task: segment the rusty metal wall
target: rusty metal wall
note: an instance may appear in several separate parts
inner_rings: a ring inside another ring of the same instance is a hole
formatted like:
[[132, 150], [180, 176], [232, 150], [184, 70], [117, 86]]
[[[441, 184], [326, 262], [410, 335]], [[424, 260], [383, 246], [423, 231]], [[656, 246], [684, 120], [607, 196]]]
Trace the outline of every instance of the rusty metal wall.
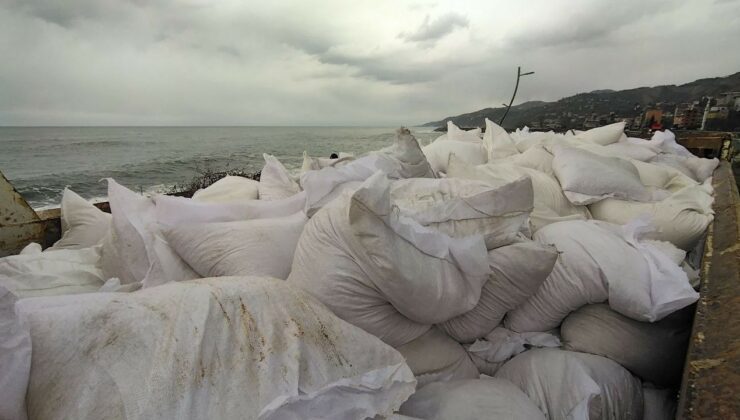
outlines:
[[715, 190], [715, 218], [708, 231], [701, 271], [701, 295], [697, 307], [681, 388], [677, 419], [740, 419], [740, 199], [729, 161], [723, 162], [714, 174], [713, 183]]
[[0, 257], [15, 254], [30, 242], [44, 242], [45, 224], [23, 198], [8, 181], [0, 171]]

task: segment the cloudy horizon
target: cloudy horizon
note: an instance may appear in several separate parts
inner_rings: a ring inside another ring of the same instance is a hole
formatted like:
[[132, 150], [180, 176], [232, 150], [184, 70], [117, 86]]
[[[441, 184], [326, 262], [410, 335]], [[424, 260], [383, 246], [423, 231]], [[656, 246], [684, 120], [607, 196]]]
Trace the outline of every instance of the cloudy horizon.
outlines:
[[55, 3], [41, 0], [0, 0], [0, 52], [5, 57], [0, 67], [0, 126], [15, 125], [347, 125], [390, 126], [419, 124], [508, 102], [518, 66], [537, 73], [523, 81], [516, 103], [532, 100], [552, 101], [581, 92], [686, 83], [702, 78], [725, 76], [740, 71], [740, 56], [736, 45], [740, 35], [740, 0], [625, 2], [574, 0], [566, 4], [541, 0], [529, 2], [470, 1], [345, 2], [341, 1], [249, 3], [237, 1], [105, 0], [73, 0]]

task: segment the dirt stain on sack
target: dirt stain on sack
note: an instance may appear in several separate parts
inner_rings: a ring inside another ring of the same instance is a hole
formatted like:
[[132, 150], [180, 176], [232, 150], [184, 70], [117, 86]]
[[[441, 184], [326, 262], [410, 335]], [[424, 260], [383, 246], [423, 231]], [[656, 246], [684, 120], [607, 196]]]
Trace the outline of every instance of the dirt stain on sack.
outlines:
[[[300, 323], [291, 318], [298, 325], [301, 336], [305, 339], [311, 339], [321, 350], [321, 354], [325, 356], [327, 361], [339, 367], [349, 366], [349, 363], [338, 348], [336, 343], [337, 339], [332, 336], [332, 332], [322, 320], [322, 316], [316, 312], [311, 302], [306, 299], [313, 299], [305, 294], [291, 288], [293, 298], [307, 316], [303, 324], [307, 325], [314, 324], [309, 328], [301, 328]], [[304, 333], [307, 329], [308, 333]]]
[[228, 314], [219, 298], [213, 290], [210, 291], [211, 295], [213, 298], [218, 304], [222, 312], [222, 313], [228, 324], [231, 324], [231, 320]]

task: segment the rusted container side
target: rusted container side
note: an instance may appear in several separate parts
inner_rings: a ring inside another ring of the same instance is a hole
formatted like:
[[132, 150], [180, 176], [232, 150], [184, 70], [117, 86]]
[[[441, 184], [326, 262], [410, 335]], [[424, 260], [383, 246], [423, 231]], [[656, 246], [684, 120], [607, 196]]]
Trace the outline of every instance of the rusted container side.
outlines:
[[677, 419], [740, 419], [740, 200], [729, 162], [722, 162], [714, 174], [713, 183], [715, 190], [715, 218], [708, 231], [701, 271], [701, 295], [697, 307], [681, 388]]
[[29, 243], [34, 242], [42, 242], [44, 237], [45, 228], [45, 224], [0, 171], [0, 257], [16, 254], [25, 246]]

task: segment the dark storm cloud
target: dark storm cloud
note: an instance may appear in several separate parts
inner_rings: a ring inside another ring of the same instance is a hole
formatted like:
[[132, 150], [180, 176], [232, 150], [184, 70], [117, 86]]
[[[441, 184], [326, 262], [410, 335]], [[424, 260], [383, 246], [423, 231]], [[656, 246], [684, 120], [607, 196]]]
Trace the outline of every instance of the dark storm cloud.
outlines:
[[140, 7], [161, 5], [161, 1], [127, 0], [70, 0], [58, 1], [36, 0], [10, 0], [8, 3], [9, 9], [14, 9], [28, 15], [68, 29], [85, 21], [104, 21], [114, 19], [125, 19], [131, 12], [131, 6]]

